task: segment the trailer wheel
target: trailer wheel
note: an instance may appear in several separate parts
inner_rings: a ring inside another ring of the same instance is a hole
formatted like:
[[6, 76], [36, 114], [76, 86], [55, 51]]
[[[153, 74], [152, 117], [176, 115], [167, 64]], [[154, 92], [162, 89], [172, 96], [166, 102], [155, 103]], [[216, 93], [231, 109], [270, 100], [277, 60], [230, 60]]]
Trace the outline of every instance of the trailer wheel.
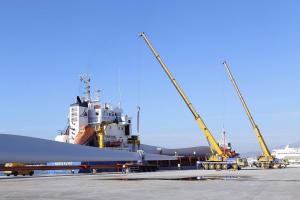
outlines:
[[31, 176], [33, 176], [34, 172], [35, 171], [32, 171], [28, 174]]
[[19, 175], [18, 174], [17, 170], [16, 172], [15, 170], [12, 174], [15, 176]]

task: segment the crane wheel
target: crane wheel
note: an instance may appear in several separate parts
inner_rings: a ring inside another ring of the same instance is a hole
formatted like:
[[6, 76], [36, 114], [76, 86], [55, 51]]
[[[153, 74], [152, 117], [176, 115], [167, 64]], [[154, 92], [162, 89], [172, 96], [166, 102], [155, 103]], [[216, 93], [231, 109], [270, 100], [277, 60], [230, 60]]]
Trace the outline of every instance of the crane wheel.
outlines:
[[215, 168], [215, 164], [211, 163], [210, 165], [209, 163], [209, 168], [210, 170], [214, 170]]
[[223, 170], [227, 170], [228, 169], [228, 165], [226, 164], [222, 164], [222, 168]]
[[262, 163], [261, 167], [264, 169], [269, 169], [270, 168], [270, 164], [268, 163]]
[[280, 164], [271, 164], [271, 168], [276, 169], [282, 168]]
[[258, 168], [262, 168], [262, 163], [258, 163], [257, 167], [258, 165]]
[[271, 168], [271, 164], [270, 163], [266, 163], [265, 168], [266, 169], [270, 169]]
[[236, 164], [232, 164], [232, 168], [235, 170], [238, 170], [238, 165]]
[[221, 170], [221, 164], [216, 164], [215, 167], [216, 170]]
[[206, 163], [204, 164], [203, 165], [204, 169], [207, 170], [209, 169], [209, 167], [207, 163]]

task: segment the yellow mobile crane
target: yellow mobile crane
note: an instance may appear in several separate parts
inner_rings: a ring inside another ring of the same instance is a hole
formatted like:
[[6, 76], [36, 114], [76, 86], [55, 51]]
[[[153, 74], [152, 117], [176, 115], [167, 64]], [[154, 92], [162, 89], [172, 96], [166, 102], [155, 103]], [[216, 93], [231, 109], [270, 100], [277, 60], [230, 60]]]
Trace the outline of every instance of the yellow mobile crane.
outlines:
[[226, 151], [222, 151], [222, 150], [209, 130], [200, 116], [192, 105], [191, 103], [180, 87], [179, 85], [160, 57], [146, 36], [145, 33], [141, 33], [140, 35], [145, 41], [156, 58], [163, 69], [170, 79], [173, 84], [193, 115], [199, 126], [200, 127], [209, 143], [210, 149], [211, 147], [212, 154], [208, 160], [202, 163], [204, 169], [221, 169], [225, 170], [231, 168], [235, 169], [239, 169], [245, 165], [244, 160], [237, 157], [237, 156], [234, 152]]
[[257, 165], [258, 167], [267, 168], [277, 168], [281, 167], [281, 166], [280, 162], [271, 155], [270, 151], [267, 146], [260, 131], [251, 114], [246, 103], [245, 102], [243, 97], [238, 87], [226, 61], [224, 61], [223, 64], [224, 65], [232, 83], [235, 89], [235, 90], [239, 97], [247, 115], [252, 125], [263, 154], [264, 155], [259, 156]]

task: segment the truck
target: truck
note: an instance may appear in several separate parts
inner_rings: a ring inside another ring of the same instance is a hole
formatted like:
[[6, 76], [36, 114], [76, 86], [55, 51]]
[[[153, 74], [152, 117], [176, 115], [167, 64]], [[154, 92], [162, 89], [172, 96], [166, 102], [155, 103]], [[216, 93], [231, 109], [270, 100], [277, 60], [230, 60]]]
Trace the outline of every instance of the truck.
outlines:
[[[25, 176], [27, 175], [31, 176], [35, 173], [34, 172], [33, 170], [23, 169], [21, 170], [5, 171], [4, 172], [5, 175], [8, 176], [12, 175], [16, 176], [21, 175]], [[13, 162], [15, 163], [5, 163], [5, 165], [3, 166], [8, 167], [22, 167], [26, 166], [25, 164], [21, 163]]]

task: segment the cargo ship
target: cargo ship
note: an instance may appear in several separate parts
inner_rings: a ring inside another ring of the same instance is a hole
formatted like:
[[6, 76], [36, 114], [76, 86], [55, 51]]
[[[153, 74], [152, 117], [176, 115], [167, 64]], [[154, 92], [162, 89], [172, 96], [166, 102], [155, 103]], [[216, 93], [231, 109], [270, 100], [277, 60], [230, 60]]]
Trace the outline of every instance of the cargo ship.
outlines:
[[95, 98], [92, 98], [91, 93], [91, 85], [90, 87], [91, 78], [87, 75], [81, 75], [80, 79], [85, 88], [84, 96], [76, 96], [76, 102], [69, 106], [68, 123], [67, 128], [59, 133], [55, 138], [55, 141], [90, 146], [99, 147], [101, 138], [98, 134], [102, 128], [103, 132], [102, 147], [122, 149], [132, 151], [136, 151], [139, 147], [140, 144], [138, 135], [132, 135], [132, 118], [123, 114], [123, 111], [120, 105], [114, 106], [108, 103], [104, 103], [100, 101], [100, 90], [97, 90], [95, 94]]
[[[123, 113], [123, 110], [120, 105], [114, 107], [112, 104], [101, 102], [99, 89], [97, 90], [93, 99], [91, 93], [91, 78], [87, 75], [81, 75], [80, 80], [84, 86], [84, 92], [83, 96], [77, 96], [75, 103], [70, 104], [69, 108], [67, 128], [59, 133], [55, 138], [55, 141], [73, 144], [97, 147], [100, 148], [108, 148], [129, 151], [156, 154], [161, 155], [174, 156], [179, 159], [176, 161], [158, 161], [154, 163], [170, 168], [176, 166], [178, 162], [183, 165], [194, 166], [197, 160], [204, 160], [211, 152], [208, 146], [187, 147], [170, 149], [146, 144], [141, 144], [139, 136], [139, 109], [138, 107], [137, 120], [137, 134], [132, 134], [132, 117], [129, 116]], [[99, 164], [99, 162], [91, 162], [87, 163], [83, 163], [81, 164], [95, 165]], [[103, 132], [103, 138], [101, 138], [101, 129]], [[52, 165], [57, 163], [49, 163]]]

